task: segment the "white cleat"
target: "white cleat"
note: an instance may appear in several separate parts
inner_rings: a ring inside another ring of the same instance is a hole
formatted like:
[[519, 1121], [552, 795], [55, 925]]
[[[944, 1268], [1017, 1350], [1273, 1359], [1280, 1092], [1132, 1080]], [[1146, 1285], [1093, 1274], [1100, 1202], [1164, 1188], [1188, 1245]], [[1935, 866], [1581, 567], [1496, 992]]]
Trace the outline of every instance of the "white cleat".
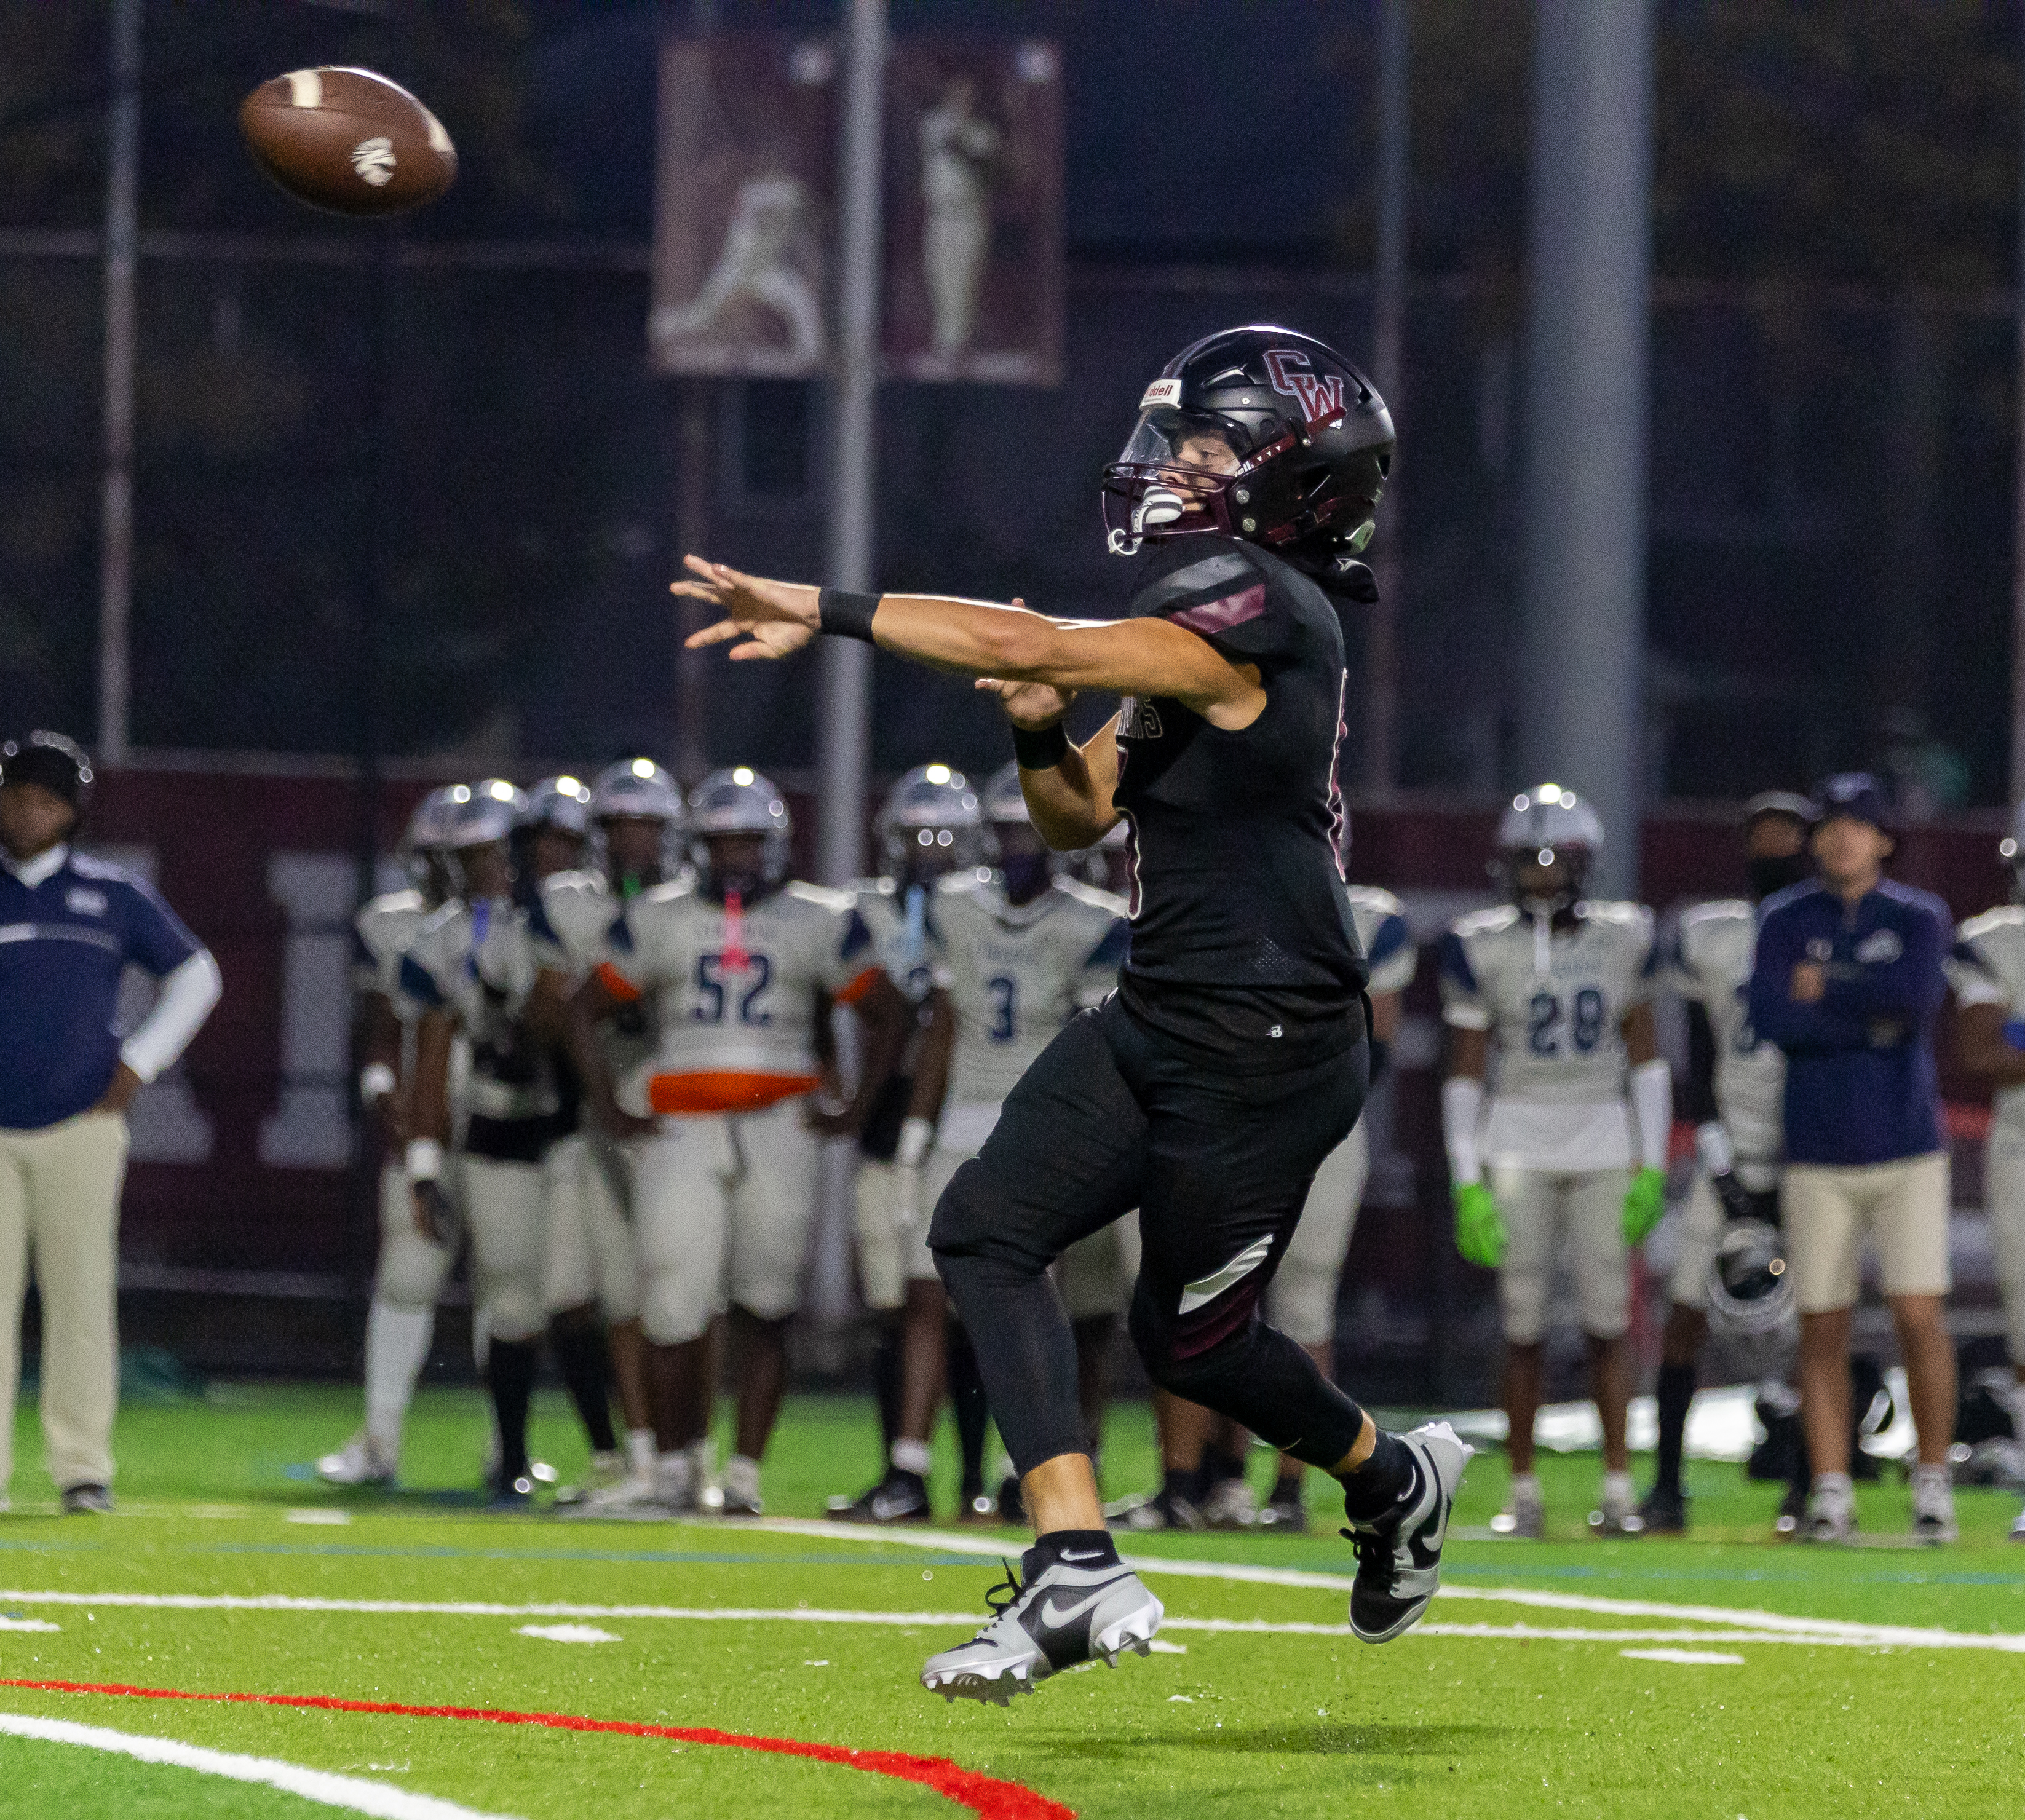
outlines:
[[315, 1463], [316, 1477], [326, 1484], [344, 1487], [391, 1485], [396, 1477], [396, 1464], [367, 1433], [362, 1432], [348, 1441], [342, 1449], [320, 1458]]
[[557, 1506], [567, 1507], [583, 1504], [596, 1495], [625, 1484], [630, 1473], [624, 1454], [616, 1450], [594, 1452], [582, 1479], [575, 1484], [558, 1488], [554, 1499]]
[[1037, 1548], [1023, 1557], [1025, 1583], [1008, 1563], [1006, 1580], [987, 1598], [994, 1616], [971, 1642], [932, 1657], [921, 1673], [922, 1685], [951, 1701], [961, 1697], [1005, 1707], [1016, 1693], [1034, 1692], [1038, 1682], [1064, 1669], [1097, 1659], [1114, 1668], [1125, 1652], [1147, 1655], [1165, 1613], [1160, 1602], [1108, 1549], [1068, 1552], [1036, 1571]]
[[1914, 1466], [1911, 1476], [1913, 1515], [1912, 1533], [1914, 1541], [1931, 1545], [1952, 1543], [1959, 1538], [1952, 1484], [1946, 1466]]
[[1495, 1535], [1522, 1539], [1542, 1539], [1545, 1533], [1544, 1501], [1536, 1481], [1533, 1484], [1514, 1483], [1505, 1507], [1491, 1518], [1490, 1527]]
[[1817, 1485], [1810, 1492], [1799, 1533], [1806, 1541], [1825, 1544], [1846, 1544], [1850, 1541], [1856, 1528], [1856, 1514], [1853, 1492], [1847, 1484]]

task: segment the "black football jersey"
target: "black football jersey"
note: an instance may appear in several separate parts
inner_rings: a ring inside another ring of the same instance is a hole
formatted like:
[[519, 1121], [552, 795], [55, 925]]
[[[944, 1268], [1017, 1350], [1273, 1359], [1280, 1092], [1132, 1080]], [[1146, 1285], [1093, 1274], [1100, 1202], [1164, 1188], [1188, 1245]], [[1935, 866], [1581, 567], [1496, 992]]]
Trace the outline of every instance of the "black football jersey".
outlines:
[[1364, 1029], [1355, 1010], [1368, 980], [1337, 857], [1343, 813], [1336, 765], [1344, 732], [1345, 650], [1336, 606], [1316, 582], [1256, 545], [1204, 534], [1160, 545], [1129, 616], [1163, 616], [1204, 637], [1229, 662], [1257, 665], [1268, 702], [1250, 727], [1223, 732], [1172, 699], [1126, 698], [1118, 722], [1119, 780], [1115, 801], [1126, 819], [1131, 867], [1131, 941], [1119, 988], [1127, 1009], [1162, 1033], [1225, 1054], [1274, 1051], [1291, 1063], [1354, 1044]]

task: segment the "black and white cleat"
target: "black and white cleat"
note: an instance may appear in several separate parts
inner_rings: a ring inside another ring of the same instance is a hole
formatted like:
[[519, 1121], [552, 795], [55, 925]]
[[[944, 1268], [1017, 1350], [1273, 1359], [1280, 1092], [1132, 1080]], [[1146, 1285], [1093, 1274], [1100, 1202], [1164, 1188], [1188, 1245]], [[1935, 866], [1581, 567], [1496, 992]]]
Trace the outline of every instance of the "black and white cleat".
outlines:
[[1358, 1565], [1348, 1606], [1352, 1631], [1361, 1640], [1374, 1644], [1390, 1642], [1418, 1621], [1439, 1584], [1440, 1557], [1453, 1502], [1472, 1448], [1462, 1442], [1446, 1422], [1433, 1422], [1398, 1437], [1413, 1455], [1417, 1474], [1413, 1491], [1376, 1522], [1354, 1523], [1342, 1532], [1351, 1540]]
[[1165, 1613], [1160, 1600], [1108, 1550], [1068, 1550], [1052, 1559], [1038, 1548], [1027, 1551], [1020, 1572], [1006, 1564], [1007, 1579], [987, 1596], [994, 1616], [972, 1641], [930, 1658], [921, 1674], [923, 1686], [951, 1701], [961, 1697], [1006, 1707], [1016, 1693], [1031, 1693], [1048, 1676], [1087, 1661], [1101, 1660], [1114, 1668], [1123, 1653], [1147, 1655]]

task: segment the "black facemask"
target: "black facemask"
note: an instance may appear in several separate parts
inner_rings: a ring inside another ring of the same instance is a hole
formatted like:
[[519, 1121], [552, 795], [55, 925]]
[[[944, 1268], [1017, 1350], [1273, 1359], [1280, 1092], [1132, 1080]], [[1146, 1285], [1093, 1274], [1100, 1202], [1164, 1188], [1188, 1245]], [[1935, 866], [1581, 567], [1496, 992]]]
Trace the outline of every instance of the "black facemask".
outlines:
[[1030, 901], [1046, 890], [1052, 877], [1052, 855], [1044, 852], [1007, 856], [1001, 861], [1001, 870], [1007, 898], [1017, 904]]
[[1811, 858], [1804, 850], [1791, 855], [1757, 857], [1747, 860], [1746, 868], [1753, 901], [1762, 902], [1775, 893], [1812, 876], [1814, 870]]

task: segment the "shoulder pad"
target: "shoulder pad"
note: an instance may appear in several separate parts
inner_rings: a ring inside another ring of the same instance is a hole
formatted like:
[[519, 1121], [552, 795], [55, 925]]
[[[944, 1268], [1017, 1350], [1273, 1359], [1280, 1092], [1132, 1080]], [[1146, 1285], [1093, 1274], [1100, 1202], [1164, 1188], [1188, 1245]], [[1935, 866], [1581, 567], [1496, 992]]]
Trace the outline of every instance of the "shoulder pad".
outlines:
[[1510, 904], [1502, 904], [1465, 914], [1451, 925], [1453, 934], [1464, 939], [1499, 933], [1514, 926], [1521, 914], [1516, 907]]
[[1123, 919], [1129, 915], [1129, 907], [1125, 898], [1075, 878], [1058, 878], [1055, 888], [1080, 904], [1113, 917]]
[[1748, 901], [1740, 899], [1718, 899], [1689, 905], [1680, 912], [1680, 924], [1684, 933], [1687, 929], [1732, 922], [1749, 923], [1755, 920], [1755, 909]]
[[421, 893], [412, 889], [403, 889], [375, 896], [362, 905], [357, 913], [357, 920], [362, 923], [392, 916], [407, 916], [421, 912], [425, 908]]
[[1406, 908], [1402, 900], [1388, 890], [1372, 885], [1350, 884], [1345, 888], [1351, 903], [1379, 914], [1405, 916]]
[[1651, 923], [1653, 913], [1643, 904], [1628, 901], [1584, 901], [1585, 918], [1593, 922], [1623, 927], [1635, 928]]
[[800, 881], [791, 881], [784, 887], [781, 896], [790, 901], [809, 904], [836, 915], [847, 914], [854, 908], [854, 895], [849, 890], [823, 886]]
[[1963, 921], [1957, 931], [1958, 939], [1972, 941], [2003, 930], [2017, 930], [2025, 934], [2025, 907], [2004, 904]]

